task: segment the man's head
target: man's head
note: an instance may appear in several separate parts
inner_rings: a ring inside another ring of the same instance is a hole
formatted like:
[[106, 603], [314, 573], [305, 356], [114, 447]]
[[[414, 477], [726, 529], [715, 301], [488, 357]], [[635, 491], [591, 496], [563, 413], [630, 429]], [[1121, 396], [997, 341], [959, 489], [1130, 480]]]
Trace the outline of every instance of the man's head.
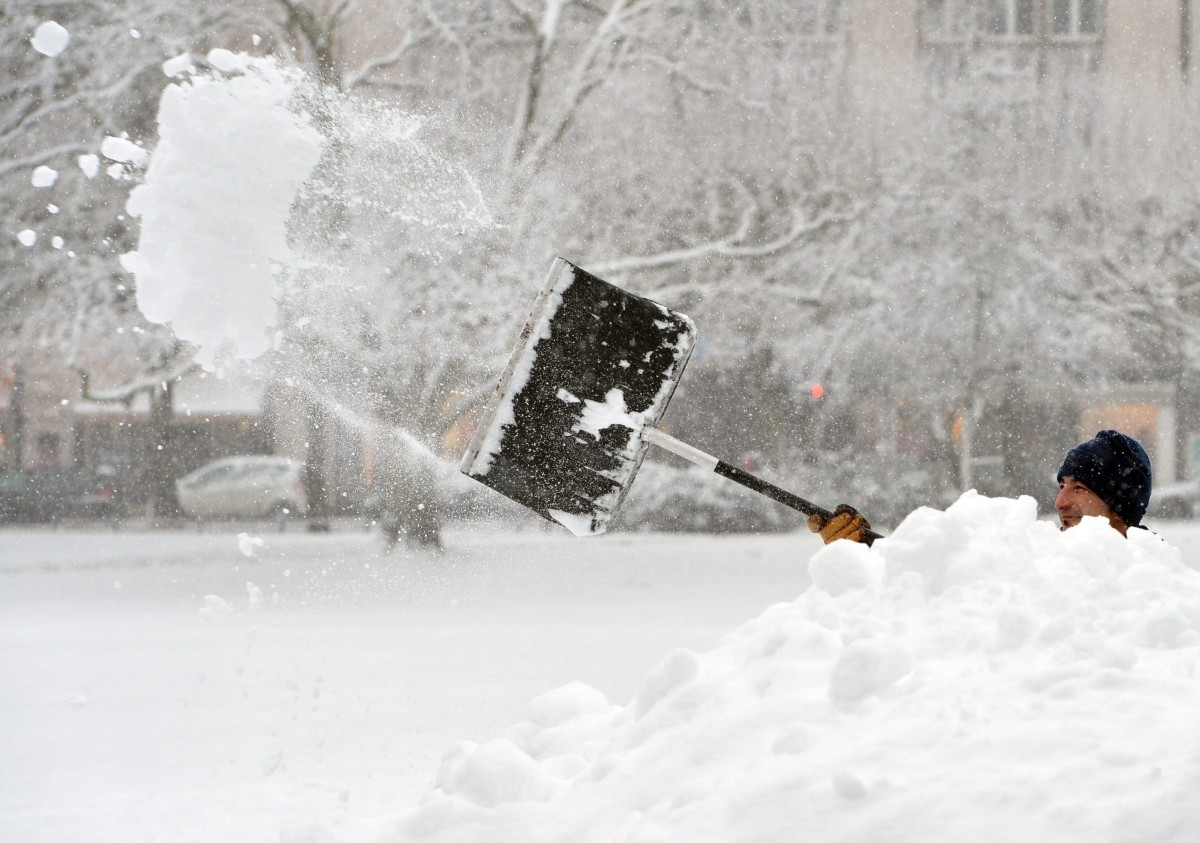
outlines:
[[1092, 515], [1107, 517], [1114, 526], [1124, 534], [1126, 527], [1138, 527], [1149, 503], [1151, 491], [1151, 466], [1148, 456], [1137, 441], [1114, 430], [1102, 430], [1092, 439], [1070, 450], [1057, 474], [1060, 490], [1055, 503], [1063, 529], [1075, 526], [1083, 516]]

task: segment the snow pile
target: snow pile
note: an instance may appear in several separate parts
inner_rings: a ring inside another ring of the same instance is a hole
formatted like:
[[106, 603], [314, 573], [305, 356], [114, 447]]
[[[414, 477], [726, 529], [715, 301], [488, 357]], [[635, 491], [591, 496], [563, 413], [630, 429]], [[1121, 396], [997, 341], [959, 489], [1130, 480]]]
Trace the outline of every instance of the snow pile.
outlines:
[[[123, 265], [137, 276], [138, 305], [149, 320], [172, 325], [178, 338], [199, 345], [198, 361], [212, 369], [218, 356], [227, 353], [242, 359], [258, 357], [271, 346], [268, 331], [275, 323], [279, 267], [290, 259], [286, 223], [296, 194], [319, 160], [323, 139], [304, 114], [291, 107], [298, 77], [269, 59], [250, 59], [230, 64], [226, 55], [209, 57], [235, 75], [204, 75], [166, 87], [158, 114], [160, 140], [143, 181], [131, 194], [127, 209], [142, 220], [138, 251], [123, 256]], [[104, 153], [128, 161], [128, 150]]]
[[1200, 709], [1200, 575], [1181, 563], [1178, 551], [1143, 530], [1124, 538], [1096, 518], [1064, 533], [1037, 519], [1033, 500], [985, 499], [971, 492], [945, 512], [921, 509], [872, 549], [841, 541], [821, 550], [809, 561], [814, 585], [794, 603], [774, 606], [703, 655], [677, 650], [653, 671], [629, 706], [614, 707], [595, 689], [571, 684], [533, 701], [530, 719], [482, 745], [462, 743], [444, 759], [435, 788], [416, 808], [370, 820], [339, 815], [284, 832], [284, 841], [632, 841], [1064, 841], [1192, 841], [1200, 837]]

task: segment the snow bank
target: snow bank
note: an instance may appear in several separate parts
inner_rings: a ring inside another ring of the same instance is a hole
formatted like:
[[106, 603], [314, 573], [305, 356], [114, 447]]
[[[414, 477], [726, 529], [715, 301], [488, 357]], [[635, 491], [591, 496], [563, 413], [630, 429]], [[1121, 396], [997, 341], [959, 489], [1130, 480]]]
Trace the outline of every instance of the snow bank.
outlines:
[[132, 192], [127, 209], [142, 220], [138, 250], [122, 257], [123, 265], [137, 276], [137, 304], [149, 320], [171, 325], [178, 337], [199, 346], [198, 361], [212, 369], [218, 356], [252, 359], [268, 350], [276, 317], [279, 269], [292, 258], [287, 239], [287, 221], [297, 193], [319, 160], [323, 141], [307, 115], [290, 107], [298, 77], [269, 59], [253, 59], [236, 66], [237, 76], [201, 76], [166, 87], [158, 112], [159, 140], [143, 182]]
[[535, 699], [529, 719], [481, 746], [463, 742], [446, 756], [432, 792], [413, 809], [365, 821], [340, 814], [284, 832], [283, 841], [639, 841], [1042, 841], [1193, 841], [1200, 835], [1200, 729], [1198, 657], [1200, 646], [1200, 575], [1181, 563], [1178, 551], [1144, 530], [1124, 538], [1096, 518], [1064, 533], [1037, 519], [1033, 500], [984, 499], [971, 492], [945, 512], [921, 509], [872, 549], [842, 541], [819, 551], [809, 562], [814, 585], [795, 602], [772, 607], [705, 654], [675, 651], [652, 672], [631, 704], [613, 707], [598, 691], [576, 683]]

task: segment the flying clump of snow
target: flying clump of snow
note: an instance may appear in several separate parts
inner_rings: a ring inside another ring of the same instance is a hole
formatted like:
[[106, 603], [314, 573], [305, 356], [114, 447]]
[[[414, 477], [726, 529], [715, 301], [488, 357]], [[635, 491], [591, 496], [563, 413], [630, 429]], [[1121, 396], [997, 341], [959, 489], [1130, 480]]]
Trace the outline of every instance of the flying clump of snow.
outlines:
[[48, 57], [55, 57], [61, 54], [67, 47], [70, 39], [69, 31], [54, 21], [47, 21], [40, 24], [36, 29], [31, 39], [31, 44], [36, 51]]
[[245, 557], [254, 557], [261, 548], [265, 547], [265, 541], [259, 537], [251, 536], [246, 533], [238, 533], [238, 549]]
[[58, 172], [52, 168], [43, 165], [36, 168], [33, 172], [31, 178], [31, 185], [38, 188], [47, 188], [53, 186], [58, 177]]
[[[209, 368], [225, 357], [253, 359], [269, 349], [276, 336], [277, 306], [283, 279], [308, 269], [318, 284], [332, 284], [352, 274], [343, 249], [332, 252], [296, 233], [292, 214], [314, 197], [333, 197], [345, 211], [343, 225], [356, 227], [359, 241], [382, 244], [404, 236], [434, 252], [444, 243], [494, 224], [475, 181], [460, 167], [432, 151], [419, 137], [423, 122], [413, 116], [322, 89], [298, 70], [283, 67], [273, 61], [217, 48], [204, 57], [209, 70], [198, 74], [187, 54], [166, 61], [162, 69], [176, 80], [165, 89], [158, 112], [159, 138], [152, 154], [124, 139], [107, 137], [101, 151], [112, 161], [111, 175], [128, 179], [150, 161], [127, 207], [141, 221], [138, 249], [122, 258], [123, 265], [137, 276], [138, 304], [148, 320], [170, 325], [179, 338], [198, 347], [197, 361]], [[339, 167], [340, 180], [321, 184], [314, 173], [324, 150], [335, 146], [350, 165]], [[79, 159], [87, 174], [94, 172], [95, 161]]]
[[945, 512], [921, 509], [873, 548], [837, 541], [811, 558], [812, 587], [791, 604], [776, 605], [732, 633], [710, 652], [675, 651], [647, 676], [639, 693], [626, 706], [613, 705], [598, 691], [576, 682], [534, 700], [528, 720], [481, 744], [463, 742], [446, 755], [432, 792], [416, 807], [367, 820], [339, 814], [285, 831], [283, 841], [549, 842], [674, 841], [725, 843], [804, 840], [933, 843], [937, 841], [1193, 841], [1200, 829], [1200, 708], [1200, 574], [1181, 563], [1178, 551], [1147, 531], [1131, 530], [1128, 540], [1097, 518], [1064, 532], [1037, 518], [1034, 500], [989, 499], [970, 493]]
[[[269, 59], [248, 59], [238, 64], [234, 75], [203, 75], [168, 86], [162, 97], [158, 114], [159, 140], [143, 180], [129, 198], [128, 211], [142, 220], [137, 250], [122, 257], [122, 264], [136, 275], [138, 305], [149, 320], [171, 325], [179, 338], [198, 346], [197, 361], [211, 369], [222, 354], [242, 359], [257, 357], [270, 348], [269, 330], [275, 322], [280, 267], [292, 258], [285, 227], [293, 200], [319, 159], [323, 141], [307, 116], [291, 104], [299, 77]], [[104, 149], [108, 157], [132, 155], [132, 149]]]
[[174, 77], [195, 71], [195, 67], [189, 53], [184, 53], [167, 60], [162, 65], [163, 74], [169, 77]]
[[84, 154], [77, 157], [77, 162], [81, 170], [88, 179], [94, 178], [99, 172], [99, 157], [93, 154]]
[[[119, 163], [132, 165], [136, 167], [144, 166], [150, 157], [144, 148], [125, 138], [108, 136], [101, 142], [101, 152], [105, 158]], [[96, 166], [94, 156], [85, 161], [86, 156], [81, 156], [80, 166], [85, 169], [85, 174], [90, 169]]]

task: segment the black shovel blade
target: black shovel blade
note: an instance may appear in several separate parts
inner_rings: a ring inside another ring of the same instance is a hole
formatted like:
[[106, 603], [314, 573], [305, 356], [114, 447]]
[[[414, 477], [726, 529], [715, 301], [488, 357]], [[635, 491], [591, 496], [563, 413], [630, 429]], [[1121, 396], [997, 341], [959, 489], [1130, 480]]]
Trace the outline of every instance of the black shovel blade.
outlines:
[[696, 328], [688, 317], [607, 283], [559, 257], [555, 262], [460, 466], [463, 472], [578, 535], [603, 533], [616, 513], [645, 455], [642, 429], [655, 426], [666, 409], [695, 342]]

